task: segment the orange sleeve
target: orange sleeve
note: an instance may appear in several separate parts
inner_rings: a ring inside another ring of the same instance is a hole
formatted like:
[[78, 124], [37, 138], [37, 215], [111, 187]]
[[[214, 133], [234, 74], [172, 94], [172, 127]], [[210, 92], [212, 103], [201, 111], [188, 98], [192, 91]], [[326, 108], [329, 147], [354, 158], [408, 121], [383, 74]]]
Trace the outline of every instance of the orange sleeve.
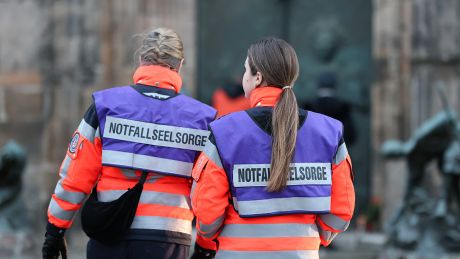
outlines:
[[220, 158], [209, 154], [209, 148], [208, 151], [201, 153], [193, 170], [192, 175], [194, 182], [192, 189], [192, 204], [193, 210], [196, 216], [196, 222], [197, 236], [196, 240], [197, 244], [206, 249], [216, 250], [217, 248], [215, 240], [219, 233], [223, 225], [225, 218], [225, 212], [226, 208], [229, 204], [229, 185], [226, 174], [220, 163]]
[[59, 172], [60, 179], [57, 183], [48, 208], [48, 221], [52, 224], [60, 228], [69, 228], [72, 224], [74, 216], [81, 206], [86, 197], [90, 194], [100, 174], [102, 167], [101, 162], [102, 146], [98, 127], [90, 123], [83, 119], [74, 134], [67, 149], [67, 153], [61, 165]]
[[349, 225], [353, 214], [355, 203], [355, 195], [353, 183], [353, 176], [351, 159], [346, 148], [345, 143], [342, 143], [339, 147], [332, 166], [332, 181], [331, 204], [331, 210], [329, 214], [325, 214], [317, 216], [317, 224], [321, 239], [321, 245], [328, 246], [338, 233], [345, 231]]

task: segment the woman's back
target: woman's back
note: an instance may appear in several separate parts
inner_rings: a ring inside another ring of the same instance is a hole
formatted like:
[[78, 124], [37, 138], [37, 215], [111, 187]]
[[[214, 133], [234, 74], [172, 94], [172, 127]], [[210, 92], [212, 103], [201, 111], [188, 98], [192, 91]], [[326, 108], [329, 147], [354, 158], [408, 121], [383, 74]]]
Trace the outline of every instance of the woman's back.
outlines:
[[351, 173], [351, 163], [344, 143], [341, 123], [326, 116], [298, 109], [292, 86], [298, 74], [297, 56], [291, 46], [280, 39], [266, 39], [258, 42], [250, 47], [245, 64], [246, 70], [243, 80], [243, 87], [250, 100], [252, 109], [231, 114], [215, 121], [210, 124], [211, 136], [205, 150], [200, 156], [192, 173], [196, 183], [192, 193], [192, 205], [197, 218], [197, 245], [207, 249], [217, 249], [217, 258], [317, 258], [320, 244], [328, 245], [336, 234], [347, 229], [354, 207], [354, 194]]

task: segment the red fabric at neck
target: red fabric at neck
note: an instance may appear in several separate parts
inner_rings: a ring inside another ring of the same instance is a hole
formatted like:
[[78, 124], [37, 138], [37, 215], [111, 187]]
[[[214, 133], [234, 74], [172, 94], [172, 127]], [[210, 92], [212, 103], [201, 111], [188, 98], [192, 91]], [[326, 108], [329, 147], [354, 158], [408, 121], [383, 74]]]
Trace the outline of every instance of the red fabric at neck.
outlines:
[[171, 89], [179, 93], [182, 85], [182, 80], [180, 76], [177, 72], [165, 67], [156, 65], [150, 65], [148, 66], [142, 66], [138, 67], [133, 76], [133, 80], [135, 84], [140, 84], [153, 86], [161, 88]]
[[250, 105], [252, 108], [258, 106], [275, 106], [283, 90], [281, 88], [274, 86], [266, 86], [262, 87], [258, 87], [251, 91], [249, 99], [250, 99]]

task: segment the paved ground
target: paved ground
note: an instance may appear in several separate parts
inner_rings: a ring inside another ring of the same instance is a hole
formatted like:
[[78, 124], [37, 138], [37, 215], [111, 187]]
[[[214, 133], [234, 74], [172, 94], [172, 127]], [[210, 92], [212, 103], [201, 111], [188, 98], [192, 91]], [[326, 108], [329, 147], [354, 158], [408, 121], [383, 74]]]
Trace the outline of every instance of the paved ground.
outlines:
[[[434, 254], [428, 254], [420, 255], [389, 249], [383, 249], [385, 238], [383, 234], [377, 233], [372, 234], [368, 233], [362, 233], [349, 231], [338, 236], [331, 247], [321, 248], [320, 255], [320, 259], [432, 259], [460, 259], [460, 255], [450, 255], [442, 256]], [[41, 258], [41, 245], [43, 241], [43, 234], [13, 233], [15, 234], [0, 234], [0, 259], [24, 259]], [[67, 239], [69, 247], [68, 259], [82, 259], [86, 258], [86, 244], [88, 239], [81, 230], [75, 228], [70, 231]]]
[[[43, 241], [43, 233], [36, 234], [18, 233], [0, 235], [0, 258], [16, 259], [25, 259], [40, 258], [41, 245]], [[328, 259], [369, 258], [377, 258], [379, 248], [379, 244], [372, 246], [368, 244], [367, 245], [366, 251], [359, 249], [359, 240], [362, 239], [362, 235], [358, 233], [346, 233], [338, 237], [333, 247], [329, 248], [322, 248], [320, 253], [322, 258]], [[68, 253], [69, 259], [81, 259], [85, 258], [86, 252], [85, 248], [88, 239], [83, 232], [76, 228], [72, 228], [68, 234], [67, 240], [69, 248]], [[381, 242], [381, 235], [377, 235], [377, 243]]]

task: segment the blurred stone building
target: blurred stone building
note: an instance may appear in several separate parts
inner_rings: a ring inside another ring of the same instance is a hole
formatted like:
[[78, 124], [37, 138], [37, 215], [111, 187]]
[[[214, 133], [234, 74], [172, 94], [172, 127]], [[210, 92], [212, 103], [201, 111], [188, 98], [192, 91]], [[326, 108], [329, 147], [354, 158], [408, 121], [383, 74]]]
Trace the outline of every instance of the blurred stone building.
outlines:
[[[394, 139], [407, 140], [415, 130], [426, 120], [444, 109], [441, 100], [436, 88], [437, 83], [443, 85], [447, 91], [449, 102], [458, 115], [460, 111], [460, 0], [441, 0], [437, 1], [425, 0], [375, 0], [373, 8], [373, 53], [375, 68], [375, 75], [371, 98], [372, 102], [372, 144], [373, 164], [372, 168], [373, 178], [372, 186], [374, 197], [378, 197], [382, 201], [383, 211], [383, 219], [388, 219], [401, 199], [406, 177], [406, 165], [404, 161], [384, 162], [379, 154], [381, 145], [385, 140]], [[435, 187], [439, 187], [441, 179], [435, 172], [437, 167], [433, 164], [433, 169], [427, 180]]]
[[[184, 68], [183, 75], [186, 86], [193, 95], [195, 69], [193, 65], [195, 58], [195, 14], [194, 1], [115, 1], [85, 0], [65, 1], [45, 0], [41, 1], [29, 0], [19, 1], [0, 1], [0, 32], [2, 36], [0, 42], [0, 139], [3, 144], [9, 138], [17, 139], [27, 149], [31, 159], [29, 168], [30, 174], [25, 180], [30, 181], [28, 177], [36, 179], [35, 183], [45, 186], [47, 180], [55, 181], [59, 165], [64, 156], [68, 140], [91, 102], [91, 95], [93, 91], [113, 86], [130, 84], [136, 64], [134, 53], [139, 45], [138, 35], [154, 27], [165, 26], [174, 28], [183, 38], [187, 63]], [[48, 200], [49, 190], [40, 195], [41, 202]]]
[[[30, 237], [36, 239], [35, 253], [39, 253], [46, 222], [46, 210], [52, 192], [58, 178], [58, 170], [64, 156], [70, 138], [92, 100], [91, 95], [93, 91], [117, 85], [124, 85], [132, 83], [132, 74], [136, 66], [134, 52], [139, 46], [139, 34], [144, 33], [153, 28], [164, 26], [174, 28], [181, 36], [184, 43], [186, 64], [183, 69], [184, 86], [193, 96], [195, 87], [195, 39], [196, 35], [195, 0], [180, 1], [176, 0], [149, 1], [145, 0], [128, 1], [113, 0], [0, 0], [0, 100], [0, 145], [5, 144], [7, 139], [15, 139], [27, 150], [29, 159], [26, 173], [23, 180], [25, 184], [23, 196], [27, 207], [25, 211], [34, 224], [36, 234]], [[24, 258], [11, 243], [0, 244], [0, 258]], [[69, 243], [83, 249], [85, 244], [80, 242], [81, 230], [76, 226], [76, 238], [71, 239]], [[84, 250], [77, 252], [84, 258]]]
[[[197, 77], [213, 76], [198, 68], [205, 67], [198, 58], [200, 52], [209, 51], [201, 48], [204, 32], [200, 24], [207, 21], [203, 18], [209, 1], [181, 0], [0, 0], [0, 144], [11, 138], [15, 139], [26, 148], [29, 155], [28, 167], [24, 180], [26, 187], [23, 196], [26, 202], [28, 215], [37, 222], [36, 230], [41, 236], [46, 219], [46, 207], [57, 179], [57, 173], [71, 135], [91, 101], [91, 95], [93, 91], [113, 86], [130, 84], [132, 73], [136, 65], [134, 52], [139, 45], [137, 34], [162, 26], [173, 28], [181, 35], [184, 42], [186, 62], [183, 72], [185, 88], [190, 95], [208, 99], [208, 95], [198, 93], [207, 91], [208, 85], [196, 85], [204, 80]], [[366, 196], [368, 200], [379, 200], [383, 209], [383, 218], [387, 219], [401, 198], [404, 182], [405, 168], [404, 162], [386, 162], [379, 157], [380, 146], [385, 140], [394, 138], [404, 140], [426, 119], [443, 109], [434, 87], [439, 82], [446, 86], [450, 103], [459, 111], [460, 105], [460, 0], [374, 0], [368, 9], [371, 19], [372, 43], [373, 82], [369, 91], [365, 93], [371, 104], [365, 108], [370, 116], [370, 139], [365, 139], [371, 151], [370, 162], [365, 162], [362, 168], [370, 168], [365, 174], [370, 176], [370, 194]], [[273, 5], [274, 12], [283, 12], [279, 3], [288, 2], [293, 5], [302, 5], [302, 0], [251, 1], [255, 7]], [[328, 5], [352, 6], [355, 1], [336, 0], [328, 1]], [[280, 33], [295, 41], [302, 25], [291, 30], [292, 35]], [[239, 10], [245, 10], [245, 1], [219, 1], [223, 4], [240, 4]], [[352, 9], [340, 8], [342, 17], [353, 17]], [[227, 39], [217, 38], [227, 46], [239, 39], [232, 37]], [[309, 1], [309, 6], [321, 6], [325, 1]], [[264, 26], [273, 26], [262, 19]], [[217, 67], [225, 61], [219, 60]], [[439, 181], [434, 174], [434, 182]]]

